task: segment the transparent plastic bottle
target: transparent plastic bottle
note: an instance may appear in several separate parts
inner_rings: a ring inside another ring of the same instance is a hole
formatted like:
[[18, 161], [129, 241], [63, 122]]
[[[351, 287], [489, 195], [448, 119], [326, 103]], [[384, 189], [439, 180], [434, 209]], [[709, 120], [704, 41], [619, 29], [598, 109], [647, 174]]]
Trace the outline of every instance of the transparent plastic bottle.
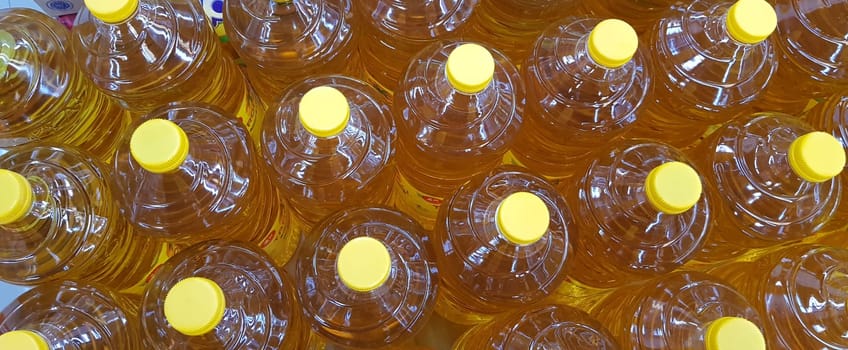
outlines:
[[[848, 95], [844, 92], [842, 93], [833, 95], [817, 104], [803, 115], [803, 120], [810, 124], [814, 129], [823, 131], [831, 134], [838, 140], [846, 151], [848, 151]], [[848, 204], [846, 204], [837, 209], [837, 215], [833, 216], [828, 223], [819, 231], [826, 232], [831, 232], [836, 231], [840, 233], [848, 227]], [[841, 203], [848, 203], [848, 191], [843, 189]], [[840, 175], [843, 183], [845, 183], [848, 172], [843, 171]], [[848, 244], [843, 246], [848, 248]]]
[[767, 111], [778, 111], [796, 116], [805, 108], [810, 98], [821, 98], [838, 91], [848, 89], [848, 54], [844, 49], [848, 42], [847, 31], [844, 20], [848, 14], [848, 0], [774, 0], [775, 8], [779, 18], [775, 42], [779, 67], [756, 105], [759, 109]]
[[385, 94], [391, 96], [400, 83], [411, 60], [422, 48], [439, 40], [447, 40], [459, 37], [478, 0], [363, 0], [352, 1], [357, 23], [361, 25], [359, 33], [363, 39], [359, 47], [359, 51], [367, 81], [379, 89]]
[[353, 17], [350, 0], [278, 0], [268, 1], [232, 0], [224, 2], [223, 21], [229, 40], [245, 63], [247, 75], [259, 95], [268, 106], [276, 105], [288, 85], [312, 76], [323, 74], [358, 74], [362, 68], [355, 62], [356, 43], [354, 31], [360, 29], [352, 24]]
[[725, 279], [752, 302], [762, 315], [769, 315], [765, 328], [769, 349], [839, 349], [848, 348], [848, 327], [845, 302], [848, 297], [848, 250], [817, 245], [801, 244], [771, 252], [752, 261], [740, 260], [711, 269], [711, 273]]
[[565, 350], [581, 350], [585, 349], [608, 350], [615, 350], [619, 349], [618, 343], [612, 336], [606, 328], [583, 311], [567, 306], [550, 304], [517, 311], [496, 319], [489, 323], [472, 328], [456, 341], [453, 346], [453, 350], [476, 349], [528, 350], [558, 349]]
[[28, 9], [0, 9], [0, 148], [9, 148], [31, 143], [58, 142], [78, 146], [89, 151], [102, 160], [111, 161], [119, 136], [130, 123], [131, 116], [116, 103], [96, 88], [90, 82], [68, 57], [72, 53], [68, 44], [70, 32], [55, 20], [42, 13]]
[[647, 58], [638, 48], [638, 38], [632, 28], [624, 21], [568, 17], [547, 29], [539, 38], [523, 69], [527, 93], [526, 117], [512, 148], [505, 158], [506, 163], [522, 165], [556, 182], [563, 181], [579, 170], [575, 167], [589, 152], [612, 142], [630, 128], [636, 120], [639, 110], [649, 91], [651, 82]]
[[750, 248], [760, 248], [804, 238], [818, 231], [827, 224], [838, 210], [846, 210], [840, 199], [844, 187], [839, 176], [845, 165], [845, 151], [837, 140], [827, 133], [814, 131], [810, 126], [795, 117], [778, 113], [758, 113], [734, 121], [717, 130], [691, 153], [700, 168], [710, 172], [707, 176], [707, 191], [724, 202], [719, 207], [716, 223], [701, 252], [694, 258], [703, 263], [715, 263], [738, 255]]
[[725, 123], [736, 116], [753, 112], [752, 102], [760, 96], [777, 66], [774, 47], [768, 39], [776, 25], [776, 15], [771, 5], [764, 0], [739, 0], [734, 3], [720, 0], [699, 0], [676, 4], [651, 33], [649, 50], [652, 54], [655, 87], [652, 96], [640, 111], [632, 136], [662, 140], [674, 146], [683, 148], [697, 141], [712, 125]]
[[417, 220], [427, 229], [431, 228], [441, 202], [460, 185], [476, 174], [484, 173], [499, 165], [520, 127], [524, 101], [524, 91], [517, 69], [499, 52], [474, 43], [458, 42], [439, 42], [424, 49], [414, 58], [394, 99], [394, 115], [396, 119], [400, 144], [398, 156], [399, 175], [394, 191], [394, 205]]
[[74, 281], [61, 281], [43, 284], [22, 294], [0, 312], [0, 349], [17, 350], [112, 349], [139, 350], [144, 349], [138, 333], [139, 329], [138, 306], [136, 302], [103, 286]]
[[199, 1], [191, 0], [85, 0], [86, 7], [78, 14], [73, 31], [73, 49], [77, 63], [98, 88], [122, 102], [125, 108], [137, 114], [144, 114], [172, 102], [202, 102], [216, 105], [242, 121], [257, 141], [265, 109], [234, 61], [224, 56], [217, 36], [211, 26]]
[[146, 273], [154, 268], [163, 249], [163, 244], [151, 238], [138, 235], [122, 216], [113, 198], [116, 194], [110, 180], [107, 166], [88, 153], [69, 146], [29, 145], [12, 149], [0, 158], [0, 232], [3, 238], [0, 242], [0, 279], [13, 283], [30, 285], [71, 278], [100, 283], [116, 289], [128, 288], [143, 280]]
[[358, 80], [341, 76], [320, 76], [306, 79], [291, 86], [278, 104], [268, 112], [263, 131], [262, 146], [265, 159], [275, 172], [277, 183], [286, 194], [294, 208], [310, 227], [333, 212], [350, 206], [387, 204], [395, 176], [394, 159], [396, 144], [396, 131], [388, 100], [374, 88]]
[[744, 296], [721, 280], [700, 272], [675, 272], [656, 279], [648, 280], [638, 285], [619, 289], [600, 302], [590, 313], [618, 339], [623, 349], [644, 350], [678, 349], [685, 350], [766, 350], [766, 345], [762, 323], [763, 318]]
[[303, 311], [314, 332], [331, 343], [347, 348], [373, 349], [391, 347], [407, 348], [412, 346], [413, 338], [425, 325], [433, 311], [437, 293], [441, 291], [438, 282], [439, 272], [433, 254], [432, 244], [424, 230], [408, 216], [396, 211], [379, 207], [359, 207], [340, 211], [328, 217], [308, 236], [310, 240], [298, 254], [297, 265], [297, 287]]
[[476, 6], [463, 33], [463, 39], [468, 40], [483, 42], [492, 47], [497, 47], [508, 56], [518, 65], [522, 63], [530, 52], [533, 44], [542, 31], [552, 23], [561, 19], [577, 7], [578, 1], [572, 0], [509, 0], [489, 1], [483, 0]]
[[560, 287], [566, 276], [563, 272], [570, 257], [570, 236], [574, 230], [572, 215], [566, 203], [553, 186], [540, 176], [525, 172], [523, 168], [512, 166], [501, 166], [490, 172], [477, 176], [458, 188], [442, 207], [432, 236], [436, 246], [441, 247], [437, 252], [442, 284], [441, 294], [437, 304], [437, 312], [443, 317], [455, 323], [474, 324], [485, 322], [497, 315], [537, 302], [551, 295]]
[[640, 34], [650, 32], [661, 18], [668, 13], [669, 10], [678, 0], [631, 0], [627, 1], [611, 0], [582, 1], [583, 8], [594, 16], [601, 18], [615, 18], [623, 20], [632, 25], [635, 30]]
[[268, 252], [276, 262], [282, 265], [291, 257], [299, 241], [300, 230], [286, 201], [276, 188], [271, 177], [271, 173], [252, 144], [244, 127], [228, 114], [211, 105], [191, 103], [176, 103], [158, 109], [133, 123], [130, 133], [124, 136], [114, 161], [113, 177], [119, 188], [121, 210], [130, 222], [137, 226], [138, 232], [183, 245], [218, 238], [256, 243]]
[[213, 240], [197, 244], [187, 248], [169, 260], [156, 275], [147, 288], [141, 306], [141, 333], [147, 343], [155, 349], [307, 349], [309, 332], [297, 306], [294, 288], [288, 276], [273, 263], [269, 256], [252, 244], [232, 241]]
[[560, 189], [572, 205], [576, 206], [577, 228], [572, 238], [574, 253], [566, 271], [570, 278], [590, 287], [603, 289], [615, 287], [665, 274], [678, 268], [697, 254], [713, 226], [712, 193], [704, 193], [700, 173], [682, 152], [666, 144], [643, 140], [624, 140], [599, 151], [584, 169], [584, 177], [576, 184], [563, 184]]

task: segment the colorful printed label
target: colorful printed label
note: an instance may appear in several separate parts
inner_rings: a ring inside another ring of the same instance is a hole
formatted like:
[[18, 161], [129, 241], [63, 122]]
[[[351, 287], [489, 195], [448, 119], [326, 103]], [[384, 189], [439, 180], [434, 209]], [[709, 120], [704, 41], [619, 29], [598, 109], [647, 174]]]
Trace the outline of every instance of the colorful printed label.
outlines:
[[120, 292], [125, 294], [140, 295], [144, 292], [145, 287], [151, 282], [156, 273], [160, 270], [162, 266], [167, 260], [176, 255], [179, 250], [177, 246], [171, 243], [164, 243], [159, 253], [158, 257], [154, 266], [142, 280], [134, 286], [123, 290]]
[[259, 99], [255, 97], [248, 86], [248, 91], [245, 96], [236, 115], [243, 123], [251, 136], [258, 145], [261, 139], [262, 117], [263, 108]]
[[433, 196], [418, 190], [401, 174], [397, 174], [392, 202], [396, 208], [410, 215], [419, 220], [422, 224], [434, 220], [438, 213], [439, 208], [443, 202], [444, 198]]
[[276, 218], [272, 227], [260, 242], [259, 247], [269, 254], [279, 266], [285, 265], [291, 257], [297, 247], [301, 234], [302, 225], [298, 223], [300, 220], [289, 220], [289, 214], [281, 207], [281, 212]]

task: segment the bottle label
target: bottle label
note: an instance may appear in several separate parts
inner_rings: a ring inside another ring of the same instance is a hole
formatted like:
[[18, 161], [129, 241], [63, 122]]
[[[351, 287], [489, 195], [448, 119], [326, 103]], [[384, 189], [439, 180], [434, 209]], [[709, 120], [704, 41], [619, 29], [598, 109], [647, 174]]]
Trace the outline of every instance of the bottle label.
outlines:
[[164, 243], [161, 248], [153, 268], [145, 275], [145, 278], [135, 285], [121, 291], [121, 293], [135, 295], [139, 295], [143, 294], [146, 285], [151, 282], [156, 273], [160, 270], [163, 264], [169, 259], [175, 255], [179, 250], [177, 246], [171, 243]]
[[289, 216], [284, 207], [281, 207], [280, 212], [277, 216], [271, 228], [259, 243], [259, 247], [261, 248], [273, 258], [275, 262], [281, 265], [285, 264], [289, 259], [297, 247], [301, 233], [302, 225], [298, 220], [289, 220]]
[[508, 165], [512, 165], [524, 167], [526, 168], [526, 166], [522, 163], [517, 158], [512, 151], [507, 151], [504, 155], [502, 160], [502, 164]]
[[260, 107], [258, 99], [254, 97], [248, 86], [248, 91], [245, 95], [244, 99], [241, 104], [236, 116], [241, 120], [256, 143], [260, 142], [262, 122], [257, 117], [258, 113], [262, 113], [263, 109]]
[[433, 196], [418, 190], [399, 172], [395, 185], [392, 202], [396, 208], [416, 218], [424, 218], [435, 219], [439, 209], [445, 198]]

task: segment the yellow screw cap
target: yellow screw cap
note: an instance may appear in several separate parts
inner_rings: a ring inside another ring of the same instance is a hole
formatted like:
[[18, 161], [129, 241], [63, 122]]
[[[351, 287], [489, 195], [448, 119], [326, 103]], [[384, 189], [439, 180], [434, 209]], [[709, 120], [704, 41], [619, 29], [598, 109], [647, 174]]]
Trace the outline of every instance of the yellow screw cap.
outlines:
[[124, 21], [133, 16], [139, 6], [139, 0], [85, 0], [84, 2], [87, 8], [93, 16], [106, 23], [119, 23]]
[[608, 19], [602, 21], [595, 26], [589, 35], [588, 42], [588, 49], [590, 57], [598, 64], [610, 69], [621, 67], [630, 61], [637, 51], [639, 43], [636, 31], [627, 23], [618, 19]]
[[520, 245], [528, 245], [539, 241], [549, 228], [550, 218], [550, 212], [545, 202], [535, 194], [527, 192], [517, 192], [510, 195], [500, 203], [496, 212], [496, 220], [497, 226], [501, 234], [510, 242]]
[[791, 143], [788, 155], [789, 162], [791, 167], [798, 176], [807, 181], [816, 183], [825, 182], [840, 174], [846, 163], [846, 156], [845, 151], [839, 141], [831, 135], [823, 132], [812, 132], [799, 137]]
[[163, 119], [151, 119], [141, 124], [132, 134], [130, 142], [130, 149], [133, 159], [148, 171], [161, 174], [176, 170], [187, 159], [189, 148], [188, 136], [176, 123]]
[[19, 220], [27, 214], [31, 208], [33, 203], [33, 190], [28, 180], [22, 175], [12, 171], [0, 169], [0, 225], [5, 225], [10, 224]]
[[320, 86], [310, 90], [300, 99], [298, 116], [301, 123], [306, 130], [317, 137], [331, 137], [337, 135], [343, 131], [348, 124], [350, 117], [350, 107], [347, 98], [338, 90], [332, 87], [326, 86]]
[[46, 340], [35, 332], [23, 330], [18, 330], [12, 331], [0, 335], [0, 349], [31, 350], [49, 350], [50, 348]]
[[336, 265], [338, 276], [347, 287], [357, 292], [370, 292], [382, 286], [387, 280], [390, 274], [392, 263], [387, 247], [377, 239], [362, 236], [352, 239], [343, 246], [338, 255]]
[[668, 162], [654, 168], [648, 175], [645, 181], [645, 191], [649, 203], [657, 210], [667, 214], [679, 214], [685, 212], [693, 207], [701, 197], [702, 193], [702, 184], [698, 174], [690, 165], [680, 162]]
[[166, 295], [164, 303], [164, 311], [167, 322], [179, 332], [189, 336], [197, 336], [205, 334], [213, 330], [221, 321], [224, 315], [226, 305], [225, 296], [219, 285], [213, 281], [200, 277], [190, 277], [177, 282]]
[[776, 28], [777, 24], [777, 17], [776, 12], [772, 6], [766, 0], [738, 0], [735, 4], [731, 6], [727, 14], [726, 24], [729, 35], [735, 40], [747, 44], [756, 44], [762, 42], [772, 34]]
[[743, 318], [735, 317], [723, 317], [714, 321], [708, 325], [705, 336], [706, 350], [766, 350], [766, 345], [764, 336], [758, 326], [750, 321]]
[[484, 90], [490, 83], [494, 77], [495, 63], [494, 59], [490, 51], [481, 45], [470, 43], [457, 46], [450, 54], [446, 63], [446, 74], [449, 81], [453, 87], [461, 92], [469, 94], [475, 94]]

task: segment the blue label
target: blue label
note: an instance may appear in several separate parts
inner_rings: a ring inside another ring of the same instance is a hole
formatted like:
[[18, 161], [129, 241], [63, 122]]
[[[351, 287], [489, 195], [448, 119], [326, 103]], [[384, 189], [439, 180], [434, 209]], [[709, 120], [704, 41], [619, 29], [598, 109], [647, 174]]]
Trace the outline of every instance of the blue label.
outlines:
[[68, 10], [74, 7], [73, 3], [67, 2], [69, 1], [59, 0], [48, 1], [47, 6], [48, 8], [59, 11], [63, 11]]
[[223, 20], [223, 13], [224, 1], [220, 0], [202, 0], [203, 8], [208, 18], [211, 20], [213, 27], [219, 25]]

